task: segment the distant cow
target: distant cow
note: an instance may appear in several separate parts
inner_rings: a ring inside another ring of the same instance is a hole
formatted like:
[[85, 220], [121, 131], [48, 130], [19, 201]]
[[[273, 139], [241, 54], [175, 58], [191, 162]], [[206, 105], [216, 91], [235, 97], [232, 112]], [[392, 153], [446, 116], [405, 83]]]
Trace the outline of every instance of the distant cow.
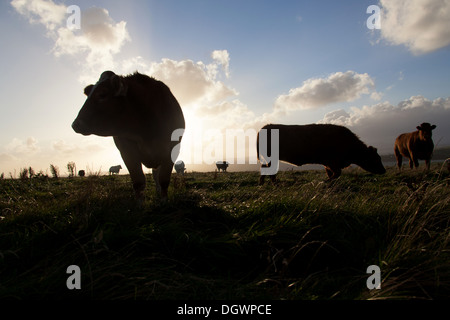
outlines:
[[216, 164], [216, 166], [219, 172], [220, 172], [221, 169], [224, 172], [226, 172], [227, 169], [229, 165], [230, 164], [226, 161], [217, 161]]
[[[377, 174], [384, 174], [386, 171], [377, 152], [376, 148], [366, 145], [352, 132], [348, 129], [342, 126], [327, 124], [291, 125], [270, 124], [263, 127], [261, 130], [267, 130], [267, 154], [271, 156], [271, 135], [271, 130], [275, 129], [279, 129], [279, 160], [299, 166], [306, 164], [321, 164], [325, 166], [326, 172], [330, 180], [335, 179], [339, 177], [342, 169], [347, 167], [351, 164], [355, 164], [367, 171]], [[259, 131], [257, 139], [257, 151], [258, 159], [261, 161], [259, 142], [261, 131]], [[260, 178], [260, 184], [264, 183], [264, 175], [262, 174]], [[276, 164], [266, 163], [261, 165], [264, 167], [270, 166]], [[271, 175], [272, 180], [275, 180], [275, 175]]]
[[180, 142], [185, 126], [184, 116], [179, 104], [167, 86], [162, 82], [142, 74], [136, 73], [126, 76], [120, 76], [111, 71], [106, 71], [101, 74], [99, 81], [94, 85], [87, 86], [84, 90], [87, 98], [72, 126], [75, 132], [85, 135], [113, 136], [115, 143], [130, 174], [136, 196], [139, 200], [143, 200], [146, 181], [142, 168], [142, 164], [153, 169], [153, 177], [155, 181], [157, 190], [163, 199], [167, 199], [167, 192], [173, 167], [173, 161], [178, 155]]
[[118, 174], [120, 170], [121, 169], [122, 169], [121, 165], [116, 165], [118, 166], [111, 166], [109, 170], [109, 174], [111, 175], [112, 174]]
[[180, 160], [176, 162], [174, 166], [175, 170], [177, 174], [184, 174], [186, 169], [185, 170], [185, 165], [183, 161], [181, 160]]
[[84, 177], [85, 175], [85, 170], [80, 170], [79, 169], [78, 174], [80, 177]]
[[415, 166], [417, 168], [419, 164], [418, 160], [425, 160], [427, 170], [430, 170], [430, 162], [434, 148], [434, 144], [432, 138], [432, 130], [436, 128], [436, 125], [431, 125], [428, 123], [422, 123], [421, 125], [416, 127], [418, 131], [400, 134], [395, 141], [394, 150], [397, 162], [398, 169], [401, 170], [402, 164], [402, 156], [409, 158], [409, 165], [411, 169]]

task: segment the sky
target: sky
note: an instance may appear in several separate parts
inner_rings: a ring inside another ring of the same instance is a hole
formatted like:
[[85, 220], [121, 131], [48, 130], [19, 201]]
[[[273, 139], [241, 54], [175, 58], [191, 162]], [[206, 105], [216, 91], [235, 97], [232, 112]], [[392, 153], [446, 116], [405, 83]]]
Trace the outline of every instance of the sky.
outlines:
[[[226, 130], [257, 130], [267, 123], [302, 124], [329, 123], [347, 126], [367, 144], [377, 148], [380, 154], [392, 154], [395, 139], [400, 133], [413, 131], [422, 121], [437, 125], [433, 137], [436, 147], [450, 146], [450, 0], [366, 1], [285, 1], [252, 0], [240, 1], [174, 0], [156, 1], [14, 0], [0, 2], [0, 41], [1, 45], [0, 106], [2, 113], [0, 131], [0, 173], [17, 177], [20, 170], [29, 167], [48, 174], [50, 164], [58, 166], [62, 175], [67, 174], [66, 163], [74, 161], [78, 170], [106, 173], [110, 166], [121, 164], [127, 171], [111, 137], [83, 136], [75, 133], [70, 126], [86, 99], [83, 93], [84, 87], [97, 81], [102, 71], [109, 70], [124, 75], [138, 71], [154, 77], [166, 83], [180, 103], [186, 120], [186, 130], [182, 141], [180, 157], [187, 165], [198, 163], [208, 164], [204, 170], [214, 170], [217, 136], [226, 140]], [[80, 9], [78, 26], [75, 12], [71, 6]], [[380, 10], [367, 10], [373, 4]]]

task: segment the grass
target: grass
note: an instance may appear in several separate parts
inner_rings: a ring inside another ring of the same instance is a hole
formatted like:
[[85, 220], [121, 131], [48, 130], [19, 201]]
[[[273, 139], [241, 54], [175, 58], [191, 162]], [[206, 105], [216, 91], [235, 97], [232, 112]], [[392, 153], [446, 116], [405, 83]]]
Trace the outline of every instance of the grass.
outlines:
[[[280, 172], [277, 184], [258, 185], [258, 172], [222, 173], [189, 173], [182, 177], [173, 174], [167, 203], [162, 203], [156, 198], [152, 177], [148, 177], [147, 199], [141, 207], [136, 204], [129, 176], [98, 176], [63, 178], [0, 179], [0, 297], [14, 299], [271, 299], [441, 299], [450, 297], [450, 265], [449, 260], [450, 175], [435, 163], [430, 172], [406, 170], [398, 174], [393, 167], [383, 176], [370, 175], [356, 168], [346, 169], [341, 177], [333, 182], [325, 182], [325, 171], [306, 171]], [[368, 290], [366, 268], [373, 264], [381, 266], [381, 290]], [[67, 290], [67, 266], [75, 264], [81, 268], [81, 290]]]

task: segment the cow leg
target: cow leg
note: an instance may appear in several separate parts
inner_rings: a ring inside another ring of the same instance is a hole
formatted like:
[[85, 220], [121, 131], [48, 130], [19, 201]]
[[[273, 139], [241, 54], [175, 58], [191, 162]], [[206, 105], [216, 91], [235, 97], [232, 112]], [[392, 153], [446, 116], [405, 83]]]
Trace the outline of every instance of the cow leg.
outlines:
[[398, 170], [402, 171], [401, 170], [402, 166], [402, 156], [398, 149], [396, 147], [395, 149], [395, 153], [397, 164]]
[[409, 165], [410, 169], [413, 169], [414, 166], [412, 158], [409, 158]]
[[337, 167], [327, 167], [329, 166], [325, 167], [326, 172], [330, 181], [331, 180], [338, 178], [341, 174], [341, 169]]
[[259, 185], [263, 185], [264, 183], [265, 177], [266, 176], [261, 174], [259, 180]]
[[127, 168], [130, 174], [131, 179], [133, 183], [133, 188], [135, 192], [136, 199], [140, 200], [140, 201], [144, 199], [144, 192], [146, 184], [145, 177], [145, 176], [142, 169], [142, 164], [139, 162], [134, 161], [125, 157], [122, 154], [122, 157]]
[[428, 170], [430, 170], [430, 159], [426, 159], [425, 162], [427, 171]]
[[161, 194], [161, 186], [159, 180], [159, 171], [160, 167], [157, 167], [152, 169], [152, 175], [155, 182], [156, 189], [158, 194]]
[[417, 158], [415, 156], [413, 160], [415, 168], [417, 169], [419, 165], [419, 162]]
[[116, 137], [114, 137], [114, 141], [121, 154], [123, 160], [130, 174], [131, 179], [133, 183], [133, 190], [134, 188], [136, 198], [141, 202], [144, 198], [144, 192], [146, 184], [145, 176], [143, 171], [141, 162], [136, 159], [140, 159], [138, 154], [136, 152], [137, 149], [133, 143], [128, 140], [124, 140]]
[[330, 169], [332, 168], [326, 167], [325, 168], [326, 172], [329, 179], [331, 180], [333, 178], [334, 174], [334, 172]]
[[161, 165], [158, 170], [159, 170], [158, 179], [159, 181], [161, 198], [164, 200], [167, 200], [168, 193], [168, 189], [170, 182], [171, 173], [173, 168], [173, 164], [171, 160], [168, 160]]

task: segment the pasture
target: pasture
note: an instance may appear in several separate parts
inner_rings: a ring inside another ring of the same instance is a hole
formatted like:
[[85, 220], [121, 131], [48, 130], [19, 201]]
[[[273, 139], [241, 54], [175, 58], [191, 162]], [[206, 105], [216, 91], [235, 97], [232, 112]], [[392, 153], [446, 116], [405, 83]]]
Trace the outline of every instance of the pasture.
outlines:
[[[441, 165], [433, 162], [431, 171], [418, 170], [398, 172], [391, 166], [383, 176], [372, 175], [357, 168], [346, 169], [337, 181], [327, 182], [325, 171], [285, 171], [278, 175], [279, 183], [258, 186], [259, 172], [187, 173], [182, 177], [173, 173], [167, 203], [157, 201], [153, 179], [147, 174], [146, 199], [142, 207], [136, 205], [129, 175], [56, 178], [40, 177], [0, 180], [0, 298], [21, 299], [235, 299], [325, 299], [348, 300], [371, 299], [441, 299], [450, 297], [449, 223], [450, 219], [450, 175]], [[65, 284], [69, 276], [65, 271], [69, 265], [79, 265], [81, 272], [81, 290], [69, 290]], [[381, 290], [369, 290], [365, 284], [369, 276], [365, 271], [369, 265], [378, 265], [381, 270]]]

